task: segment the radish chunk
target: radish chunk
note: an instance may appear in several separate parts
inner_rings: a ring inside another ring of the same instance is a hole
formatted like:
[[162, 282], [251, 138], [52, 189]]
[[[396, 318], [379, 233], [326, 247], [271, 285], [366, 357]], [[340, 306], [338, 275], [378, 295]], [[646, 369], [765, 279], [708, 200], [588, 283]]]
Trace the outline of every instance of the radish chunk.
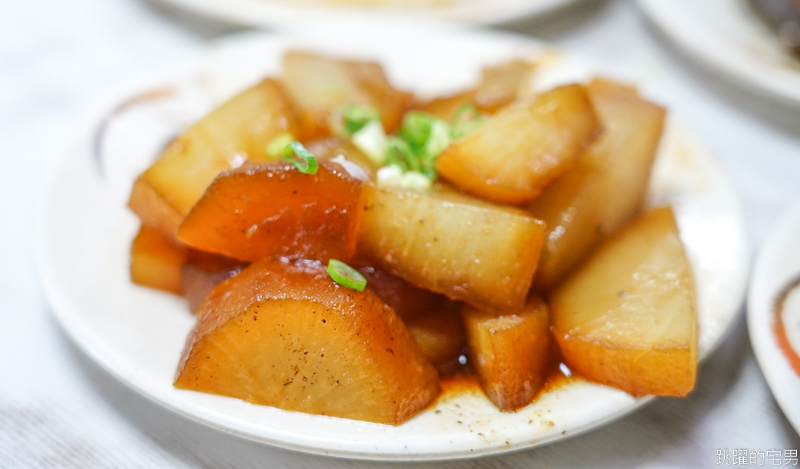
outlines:
[[693, 389], [697, 370], [697, 320], [694, 285], [689, 263], [678, 235], [678, 231], [671, 209], [661, 208], [647, 212], [629, 224], [591, 256], [589, 260], [554, 292], [549, 301], [552, 309], [554, 334], [569, 367], [588, 379], [619, 388], [634, 395], [648, 395], [683, 396]]
[[358, 225], [362, 210], [357, 210], [362, 182], [349, 174], [338, 164], [321, 160], [316, 174], [302, 174], [290, 164], [253, 165], [226, 172], [217, 178], [180, 227], [178, 234], [179, 239], [191, 247], [244, 261], [255, 261], [266, 256], [284, 256], [319, 260], [325, 262], [332, 258], [346, 261], [351, 257], [356, 247]]
[[173, 238], [182, 220], [199, 199], [218, 174], [226, 170], [237, 167], [247, 160], [257, 161], [264, 158], [264, 148], [275, 136], [283, 132], [298, 133], [293, 106], [283, 87], [276, 80], [266, 79], [260, 83], [243, 91], [191, 126], [168, 146], [159, 159], [137, 179], [129, 201], [129, 206], [144, 224], [161, 231], [165, 235]]
[[492, 204], [438, 185], [429, 193], [406, 192], [399, 190], [364, 186], [364, 211], [360, 242], [361, 251], [385, 269], [413, 284], [477, 306], [501, 309], [519, 309], [523, 305], [531, 283], [543, 241], [544, 224], [520, 209]]
[[539, 297], [533, 297], [522, 310], [515, 313], [499, 313], [467, 307], [462, 310], [467, 333], [471, 361], [478, 373], [483, 388], [490, 400], [501, 410], [512, 411], [528, 405], [533, 399], [546, 378], [546, 368], [551, 355], [552, 342], [549, 328], [548, 307]]
[[218, 285], [197, 312], [198, 322], [189, 337], [181, 359], [175, 383], [178, 388], [228, 396], [288, 410], [397, 425], [423, 410], [439, 393], [437, 372], [428, 362], [399, 317], [375, 295], [367, 290], [359, 292], [338, 285], [331, 280], [319, 262], [301, 261], [293, 264], [267, 258], [253, 264], [238, 275]]
[[578, 85], [561, 86], [545, 93], [532, 100], [518, 101], [504, 108], [496, 114], [486, 118], [485, 122], [476, 129], [451, 145], [442, 152], [437, 161], [436, 168], [442, 176], [466, 191], [486, 199], [501, 203], [519, 204], [529, 201], [538, 195], [546, 185], [569, 169], [585, 146], [591, 142], [600, 131], [599, 123], [584, 88]]

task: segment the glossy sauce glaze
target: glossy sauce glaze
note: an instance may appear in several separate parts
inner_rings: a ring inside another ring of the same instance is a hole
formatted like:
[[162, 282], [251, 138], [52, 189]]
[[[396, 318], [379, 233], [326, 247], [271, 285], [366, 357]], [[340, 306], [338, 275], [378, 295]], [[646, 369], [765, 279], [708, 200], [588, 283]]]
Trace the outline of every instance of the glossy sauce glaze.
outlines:
[[[442, 392], [432, 405], [433, 408], [440, 402], [462, 394], [485, 394], [481, 387], [480, 381], [478, 376], [468, 363], [452, 367], [440, 376], [440, 384]], [[570, 383], [574, 381], [583, 379], [572, 371], [564, 362], [557, 349], [551, 352], [549, 363], [545, 370], [546, 377], [529, 405], [535, 402], [542, 394]]]
[[780, 293], [776, 301], [773, 309], [775, 313], [773, 321], [773, 330], [779, 347], [786, 357], [794, 371], [800, 376], [800, 357], [797, 352], [793, 347], [787, 336], [783, 318], [784, 308], [787, 300], [792, 291], [800, 287], [800, 276], [787, 285]]

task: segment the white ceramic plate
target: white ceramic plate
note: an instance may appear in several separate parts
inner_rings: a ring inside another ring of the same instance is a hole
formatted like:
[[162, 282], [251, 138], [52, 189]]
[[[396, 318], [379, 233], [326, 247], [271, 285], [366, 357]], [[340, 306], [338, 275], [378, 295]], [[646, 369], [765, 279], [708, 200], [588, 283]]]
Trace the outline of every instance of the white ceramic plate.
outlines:
[[[774, 329], [776, 318], [775, 306], [780, 295], [792, 282], [800, 277], [800, 201], [786, 212], [772, 229], [758, 255], [754, 269], [748, 297], [748, 323], [751, 342], [761, 369], [779, 405], [797, 432], [800, 433], [800, 375], [793, 370], [786, 355], [779, 347]], [[785, 302], [781, 318], [789, 342], [796, 353], [800, 355], [800, 286], [794, 288]]]
[[651, 20], [684, 52], [719, 76], [782, 103], [800, 106], [800, 63], [785, 51], [777, 38], [751, 9], [745, 0], [638, 0], [638, 4]]
[[570, 4], [577, 0], [437, 0], [405, 2], [411, 6], [399, 6], [404, 2], [396, 0], [386, 0], [395, 5], [364, 5], [365, 1], [358, 5], [358, 0], [347, 1], [342, 0], [159, 0], [166, 4], [214, 19], [245, 26], [293, 29], [298, 21], [326, 19], [332, 22], [358, 17], [366, 23], [380, 16], [389, 16], [396, 18], [441, 20], [472, 24], [498, 24], [545, 14]]
[[[290, 34], [239, 36], [217, 44], [188, 69], [141, 88], [138, 99], [119, 98], [129, 105], [104, 123], [105, 133], [89, 135], [65, 160], [48, 186], [36, 220], [35, 249], [41, 279], [56, 316], [71, 338], [94, 360], [120, 380], [161, 405], [205, 424], [243, 437], [291, 449], [345, 457], [396, 460], [460, 458], [524, 448], [570, 436], [613, 420], [643, 405], [649, 398], [635, 398], [618, 390], [578, 380], [542, 395], [535, 403], [516, 413], [501, 413], [481, 394], [462, 393], [443, 398], [436, 406], [397, 427], [291, 412], [249, 404], [235, 399], [175, 389], [171, 385], [184, 340], [194, 322], [183, 299], [134, 285], [128, 279], [129, 244], [137, 229], [137, 219], [124, 207], [133, 180], [153, 159], [163, 144], [213, 105], [263, 75], [276, 73], [283, 50], [296, 47], [382, 61], [395, 84], [423, 93], [453, 91], [477, 78], [480, 67], [516, 56], [542, 58], [544, 65], [534, 84], [539, 88], [590, 76], [592, 67], [554, 52], [527, 39], [498, 33], [416, 29], [410, 36], [407, 29], [378, 26], [383, 33], [369, 41], [334, 35], [329, 26], [319, 25]], [[650, 188], [652, 204], [673, 203], [697, 281], [700, 325], [700, 355], [705, 356], [719, 344], [735, 319], [744, 293], [748, 256], [743, 216], [731, 184], [712, 157], [678, 125], [670, 124], [662, 144]]]

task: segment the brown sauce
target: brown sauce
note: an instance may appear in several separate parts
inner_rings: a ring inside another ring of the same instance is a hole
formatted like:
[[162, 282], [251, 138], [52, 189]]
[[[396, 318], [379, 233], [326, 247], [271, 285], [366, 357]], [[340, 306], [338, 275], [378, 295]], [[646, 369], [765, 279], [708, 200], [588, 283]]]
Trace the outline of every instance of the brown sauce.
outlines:
[[[442, 391], [437, 399], [433, 402], [432, 406], [436, 406], [440, 401], [464, 394], [485, 394], [481, 387], [479, 378], [472, 368], [467, 364], [450, 370], [440, 376], [440, 384]], [[535, 396], [529, 405], [534, 403], [545, 393], [566, 385], [571, 382], [581, 379], [565, 364], [557, 347], [552, 347], [556, 350], [551, 352], [551, 356], [545, 372], [545, 377]]]
[[446, 396], [448, 397], [459, 394], [468, 393], [476, 393], [481, 392], [480, 383], [477, 376], [474, 372], [467, 372], [442, 376], [440, 380], [440, 384], [442, 391], [439, 398], [440, 399]]
[[800, 277], [788, 284], [781, 292], [776, 301], [774, 307], [773, 330], [779, 348], [784, 354], [794, 371], [800, 376], [800, 357], [791, 344], [786, 334], [784, 323], [782, 318], [785, 302], [791, 292], [796, 288], [800, 287]]

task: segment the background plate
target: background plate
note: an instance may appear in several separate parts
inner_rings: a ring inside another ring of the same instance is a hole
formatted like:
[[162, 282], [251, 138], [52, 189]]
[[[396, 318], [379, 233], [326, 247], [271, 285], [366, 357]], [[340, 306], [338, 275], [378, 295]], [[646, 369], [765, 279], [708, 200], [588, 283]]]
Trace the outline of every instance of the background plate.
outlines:
[[[116, 114], [98, 120], [102, 133], [93, 132], [67, 157], [47, 186], [37, 217], [34, 246], [42, 284], [58, 320], [77, 345], [112, 375], [157, 403], [186, 416], [232, 434], [286, 448], [336, 456], [394, 460], [459, 458], [519, 449], [570, 436], [602, 424], [636, 409], [651, 398], [636, 398], [616, 389], [577, 380], [546, 393], [530, 406], [515, 413], [501, 413], [481, 394], [464, 393], [445, 396], [433, 407], [397, 427], [292, 412], [249, 404], [235, 399], [175, 389], [172, 382], [179, 356], [193, 321], [182, 298], [133, 285], [128, 279], [129, 245], [137, 229], [137, 220], [124, 206], [134, 178], [148, 165], [167, 141], [222, 100], [266, 74], [276, 73], [283, 52], [292, 47], [382, 61], [395, 84], [425, 94], [457, 90], [477, 79], [481, 67], [517, 56], [541, 60], [542, 66], [533, 86], [539, 89], [592, 76], [596, 67], [552, 51], [523, 37], [493, 33], [414, 28], [385, 24], [359, 28], [357, 34], [337, 35], [334, 28], [322, 24], [302, 28], [290, 34], [237, 36], [219, 43], [187, 68], [142, 85], [137, 92], [120, 97]], [[737, 316], [745, 285], [748, 254], [742, 211], [730, 183], [710, 154], [678, 125], [671, 121], [664, 135], [650, 185], [650, 201], [654, 204], [672, 203], [697, 282], [701, 357], [706, 356], [719, 344]]]
[[578, 0], [438, 0], [440, 5], [427, 7], [363, 6], [340, 4], [335, 6], [334, 1], [316, 0], [303, 1], [283, 0], [158, 0], [163, 3], [214, 19], [245, 26], [284, 28], [293, 28], [298, 21], [326, 19], [332, 22], [357, 17], [366, 22], [373, 20], [380, 16], [389, 16], [396, 18], [442, 20], [476, 24], [498, 24], [545, 14], [570, 4]]
[[[758, 255], [754, 269], [748, 297], [748, 327], [752, 345], [757, 359], [764, 375], [780, 407], [797, 432], [800, 433], [800, 377], [792, 368], [784, 353], [779, 349], [773, 329], [775, 318], [774, 307], [779, 295], [790, 282], [800, 277], [800, 200], [781, 217], [772, 229]], [[792, 314], [784, 314], [787, 335], [795, 350], [800, 354], [800, 300], [798, 300], [798, 287], [793, 295]], [[786, 320], [791, 316], [791, 322]]]
[[745, 0], [638, 0], [638, 4], [651, 20], [684, 52], [719, 76], [781, 103], [800, 107], [800, 62], [787, 53], [777, 38], [751, 9]]

